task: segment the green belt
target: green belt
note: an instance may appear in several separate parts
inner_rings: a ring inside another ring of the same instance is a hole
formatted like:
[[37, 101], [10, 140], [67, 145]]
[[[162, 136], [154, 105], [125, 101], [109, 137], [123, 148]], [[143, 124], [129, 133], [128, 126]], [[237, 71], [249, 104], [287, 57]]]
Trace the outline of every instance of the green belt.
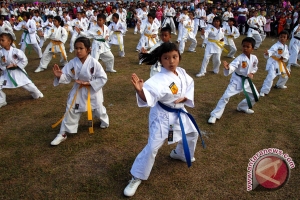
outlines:
[[246, 79], [248, 80], [250, 87], [254, 97], [256, 103], [258, 101], [258, 97], [255, 90], [252, 80], [248, 77], [243, 76], [238, 74], [235, 72], [236, 75], [242, 78], [242, 80], [243, 92], [246, 98], [247, 103], [250, 110], [252, 107], [252, 105], [248, 94], [245, 89], [244, 84]]
[[[28, 46], [28, 45], [26, 41], [26, 36], [30, 33], [26, 30], [24, 30], [25, 36], [24, 37], [24, 41], [26, 45], [26, 49]], [[29, 47], [28, 55], [29, 54], [31, 53], [31, 48]], [[29, 38], [30, 40], [30, 35]]]
[[11, 81], [16, 88], [18, 85], [15, 80], [14, 80], [10, 74], [10, 72], [8, 71], [13, 70], [19, 69], [20, 70], [30, 79], [27, 73], [17, 66], [17, 67], [8, 68], [7, 70], [8, 76]]

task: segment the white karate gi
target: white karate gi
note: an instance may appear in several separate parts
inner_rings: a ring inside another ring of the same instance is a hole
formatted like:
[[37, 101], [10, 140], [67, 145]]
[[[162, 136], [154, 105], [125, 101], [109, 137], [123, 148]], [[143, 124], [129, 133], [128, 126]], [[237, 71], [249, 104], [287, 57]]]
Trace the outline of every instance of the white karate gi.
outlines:
[[[157, 62], [150, 67], [150, 77], [154, 76], [155, 74], [160, 72], [161, 70], [162, 65], [161, 64], [158, 60]], [[163, 44], [163, 40], [162, 42], [161, 40], [155, 44], [148, 52], [149, 53], [150, 53]]]
[[[88, 23], [86, 22], [84, 18], [81, 18], [80, 20], [76, 18], [77, 19], [72, 20], [72, 26], [75, 27], [76, 27], [82, 30], [83, 31], [87, 31], [88, 27]], [[75, 29], [74, 29], [70, 42], [70, 52], [71, 54], [74, 50], [74, 45], [75, 41], [77, 38], [79, 34]]]
[[[102, 88], [106, 84], [107, 80], [107, 76], [100, 63], [95, 59], [89, 55], [83, 64], [77, 56], [73, 59], [66, 65], [62, 69], [63, 73], [59, 79], [57, 78], [54, 79], [54, 86], [58, 86], [60, 84], [69, 84], [73, 79], [88, 82], [91, 84], [90, 89], [90, 96], [91, 108], [93, 112], [93, 115], [100, 119], [102, 125], [106, 125], [107, 128], [109, 124], [109, 119], [107, 114], [106, 109], [103, 105], [103, 101], [104, 101]], [[85, 86], [79, 89], [80, 85], [75, 82], [73, 87], [69, 93], [67, 102], [66, 113], [61, 125], [60, 134], [62, 134], [66, 132], [71, 133], [77, 133], [78, 126], [78, 122], [82, 113], [87, 111], [87, 102], [88, 90]], [[77, 89], [78, 91], [75, 102], [69, 112], [73, 99]]]
[[[123, 35], [126, 31], [126, 27], [124, 27], [122, 23], [119, 21], [116, 23], [112, 22], [108, 27], [108, 28], [110, 32], [110, 39], [109, 44], [112, 45], [118, 45], [119, 47], [119, 56], [124, 57], [125, 55], [123, 39]], [[119, 32], [114, 32], [116, 31], [121, 31]]]
[[260, 34], [263, 42], [265, 40], [266, 36], [265, 32], [264, 31], [264, 27], [266, 23], [266, 18], [264, 16], [260, 15], [257, 17], [259, 18], [261, 22], [261, 26], [259, 27], [260, 29]]
[[[49, 22], [47, 19], [46, 22], [42, 22], [41, 27], [37, 30], [40, 31], [45, 34], [47, 32], [53, 27], [54, 27], [54, 26], [53, 22]], [[45, 38], [44, 37], [40, 37], [40, 41], [39, 44], [40, 48], [42, 48], [45, 41]]]
[[182, 13], [177, 19], [178, 23], [179, 21], [178, 28], [178, 36], [177, 41], [180, 42], [182, 38], [183, 26], [183, 22], [189, 19], [188, 15], [186, 15]]
[[247, 32], [247, 37], [251, 37], [255, 39], [256, 42], [255, 45], [254, 49], [258, 49], [262, 42], [262, 39], [260, 33], [260, 26], [262, 26], [262, 21], [257, 17], [251, 17], [247, 22], [249, 26], [248, 33]]
[[266, 71], [268, 71], [268, 74], [265, 80], [261, 89], [261, 93], [268, 94], [269, 94], [270, 91], [273, 83], [274, 77], [279, 76], [278, 82], [275, 84], [280, 87], [281, 87], [285, 85], [288, 80], [288, 77], [285, 71], [284, 67], [282, 67], [283, 69], [283, 73], [285, 73], [284, 78], [282, 75], [280, 71], [280, 67], [277, 61], [272, 58], [272, 56], [279, 58], [283, 57], [283, 62], [287, 62], [289, 58], [289, 54], [288, 47], [287, 45], [284, 45], [278, 41], [278, 42], [273, 45], [268, 51], [269, 55], [264, 58], [268, 58], [266, 66]]
[[206, 45], [204, 57], [202, 63], [200, 72], [201, 74], [205, 74], [206, 73], [206, 69], [209, 62], [209, 60], [212, 56], [213, 68], [213, 70], [215, 74], [219, 73], [219, 68], [221, 63], [220, 56], [221, 58], [222, 49], [214, 42], [211, 41], [214, 40], [219, 41], [223, 39], [224, 39], [224, 30], [225, 29], [221, 28], [218, 29], [213, 26], [208, 26], [205, 31], [205, 38], [207, 35], [207, 45]]
[[198, 32], [198, 28], [200, 25], [201, 30], [202, 29], [206, 27], [206, 21], [205, 23], [206, 15], [206, 11], [203, 9], [197, 8], [195, 12], [194, 27], [194, 31], [193, 31], [195, 36], [195, 38]]
[[[31, 44], [33, 48], [37, 53], [39, 58], [43, 57], [42, 56], [42, 51], [38, 44], [36, 36], [36, 24], [34, 20], [29, 19], [27, 22], [24, 20], [20, 22], [17, 26], [14, 26], [14, 29], [17, 30], [22, 30], [22, 28], [23, 24], [27, 29], [28, 30], [23, 30], [24, 31], [21, 37], [21, 49], [24, 53], [27, 46], [27, 45]], [[28, 33], [25, 33], [26, 32]]]
[[229, 12], [227, 11], [223, 13], [222, 18], [222, 23], [223, 27], [228, 25], [228, 19], [230, 18], [234, 18], [234, 16], [232, 12]]
[[[254, 55], [250, 55], [250, 60], [245, 54], [241, 54], [236, 58], [229, 64], [229, 70], [224, 69], [224, 75], [227, 76], [231, 74], [232, 74], [229, 85], [228, 86], [223, 95], [219, 101], [216, 107], [211, 113], [210, 115], [215, 118], [220, 119], [224, 111], [225, 107], [229, 101], [230, 97], [231, 97], [243, 91], [242, 78], [237, 75], [238, 74], [243, 76], [246, 77], [251, 73], [256, 73], [258, 69], [258, 60], [256, 56]], [[253, 95], [248, 80], [245, 80], [244, 87], [249, 96], [252, 106], [255, 104], [254, 96]], [[246, 110], [249, 108], [245, 97], [238, 105], [239, 110]], [[254, 85], [253, 83], [253, 85], [258, 98], [260, 96], [259, 95]]]
[[173, 9], [175, 8], [170, 7], [172, 8], [166, 7], [168, 8], [164, 9], [164, 14], [163, 12], [164, 18], [164, 20], [161, 27], [164, 27], [168, 25], [166, 24], [169, 24], [171, 28], [171, 32], [174, 34], [176, 34], [176, 28], [173, 18], [176, 14], [175, 10]]
[[300, 26], [299, 23], [294, 29], [292, 32], [292, 39], [290, 41], [289, 46], [289, 50], [290, 56], [288, 61], [288, 65], [297, 64], [297, 58], [300, 53], [300, 30], [298, 31], [297, 31]]
[[[145, 102], [137, 96], [137, 102], [139, 107], [150, 107], [149, 122], [149, 134], [148, 143], [136, 158], [131, 169], [131, 174], [135, 177], [143, 180], [147, 180], [152, 169], [158, 150], [163, 144], [168, 136], [169, 129], [170, 125], [173, 125], [173, 141], [168, 144], [178, 142], [175, 152], [181, 156], [184, 157], [183, 145], [181, 136], [182, 134], [177, 113], [167, 112], [156, 103], [159, 101], [165, 105], [175, 109], [181, 108], [185, 110], [184, 105], [191, 107], [194, 107], [194, 80], [186, 73], [184, 69], [177, 67], [176, 71], [178, 76], [162, 67], [161, 72], [152, 77], [145, 82], [143, 88], [147, 101]], [[198, 134], [196, 129], [186, 114], [181, 114], [182, 122], [183, 122], [191, 157], [192, 158], [194, 157], [194, 153], [198, 137]], [[173, 82], [178, 88], [178, 94], [173, 94], [169, 87]], [[185, 96], [188, 100], [184, 103], [174, 104], [174, 101]]]
[[136, 34], [138, 30], [137, 27], [138, 22], [141, 26], [142, 24], [142, 22], [146, 19], [147, 19], [148, 12], [147, 11], [139, 10], [141, 11], [137, 11], [137, 15], [138, 21], [136, 24], [134, 31], [135, 35]]
[[158, 28], [159, 28], [156, 23], [152, 22], [152, 24], [151, 25], [147, 19], [147, 22], [142, 23], [141, 27], [140, 28], [141, 37], [137, 46], [136, 49], [141, 50], [141, 48], [145, 48], [145, 49], [153, 47], [156, 43], [156, 37], [152, 38], [152, 35], [158, 35]]
[[[2, 88], [16, 88], [21, 87], [25, 89], [31, 93], [32, 97], [36, 99], [43, 96], [41, 96], [42, 94], [35, 85], [28, 77], [26, 72], [24, 68], [25, 68], [28, 63], [27, 57], [25, 56], [24, 52], [16, 48], [10, 47], [9, 51], [3, 48], [0, 51], [0, 59], [1, 57], [0, 66], [0, 104], [5, 103], [6, 103], [6, 96], [4, 92], [3, 93]], [[6, 68], [6, 67], [11, 64], [16, 64], [18, 67], [18, 69], [11, 70]], [[17, 85], [18, 86], [14, 85], [9, 76], [9, 74], [16, 83]]]
[[101, 41], [96, 41], [100, 39], [104, 39], [110, 35], [108, 27], [105, 24], [103, 31], [96, 23], [96, 25], [92, 27], [86, 32], [80, 32], [80, 36], [88, 37], [93, 39], [92, 47], [91, 56], [97, 60], [101, 59], [104, 63], [106, 67], [106, 71], [113, 71], [114, 69], [114, 56], [111, 52], [110, 46], [107, 40], [105, 42]]
[[[213, 25], [212, 25], [214, 17], [216, 17], [216, 15], [212, 13], [208, 15], [206, 19], [207, 19], [207, 25], [205, 29], [205, 30], [209, 30]], [[207, 42], [207, 37], [205, 37], [203, 41], [203, 45], [204, 43], [206, 46]]]
[[197, 45], [197, 41], [196, 39], [193, 31], [194, 27], [194, 20], [191, 20], [190, 18], [183, 22], [183, 24], [182, 37], [180, 41], [179, 47], [179, 51], [181, 55], [184, 51], [185, 47], [185, 42], [190, 39], [191, 43], [188, 51], [195, 51], [195, 49]]
[[238, 30], [235, 26], [230, 27], [229, 25], [225, 25], [227, 26], [223, 26], [224, 31], [225, 31], [224, 35], [225, 35], [224, 41], [225, 45], [229, 47], [230, 49], [230, 50], [227, 56], [233, 58], [235, 53], [236, 53], [237, 49], [235, 44], [234, 39], [238, 38], [240, 35], [239, 31]]
[[125, 31], [124, 35], [126, 33], [127, 29], [127, 25], [126, 21], [127, 13], [123, 8], [121, 13], [119, 10], [119, 8], [116, 13], [119, 15], [119, 23], [120, 21], [123, 25], [124, 28], [125, 26]]
[[66, 17], [62, 17], [62, 19], [64, 23], [64, 27], [67, 31], [68, 33], [68, 37], [70, 32], [72, 36], [73, 32], [73, 26], [72, 28], [73, 25], [71, 20], [69, 16], [67, 15]]
[[[67, 40], [68, 36], [67, 32], [64, 27], [58, 26], [60, 27], [53, 26], [52, 28], [46, 31], [45, 30], [44, 37], [46, 41], [49, 38], [51, 40], [45, 49], [45, 50], [40, 61], [40, 63], [38, 67], [41, 68], [46, 69], [48, 65], [52, 59], [54, 53], [60, 53], [60, 58], [61, 56], [60, 62], [62, 66], [66, 65], [68, 61], [67, 60], [67, 56], [65, 48], [65, 45], [64, 45]], [[54, 44], [54, 48], [52, 43], [56, 43], [58, 44]]]

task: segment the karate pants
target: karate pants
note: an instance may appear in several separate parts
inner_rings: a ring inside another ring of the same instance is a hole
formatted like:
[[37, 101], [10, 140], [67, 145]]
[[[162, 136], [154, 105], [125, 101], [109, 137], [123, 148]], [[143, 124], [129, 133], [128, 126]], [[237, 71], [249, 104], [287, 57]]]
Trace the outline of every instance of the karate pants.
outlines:
[[93, 50], [95, 51], [92, 50], [91, 55], [91, 56], [97, 60], [99, 60], [99, 58], [103, 61], [106, 67], [106, 71], [112, 71], [114, 68], [114, 55], [110, 52], [112, 51], [108, 51], [100, 54], [96, 52], [98, 51]]
[[183, 27], [183, 26], [181, 22], [179, 22], [178, 29], [178, 36], [177, 41], [180, 42], [182, 38], [182, 37], [183, 29], [182, 31]]
[[[237, 89], [237, 85], [235, 83], [231, 82], [228, 86], [220, 100], [218, 102], [216, 108], [212, 111], [210, 115], [215, 118], [220, 119], [228, 102], [229, 102], [230, 98], [231, 97], [243, 91], [243, 89]], [[239, 103], [237, 107], [242, 110], [246, 110], [249, 109], [246, 99], [246, 98]], [[245, 88], [245, 89], [249, 96], [252, 106], [255, 104], [255, 100], [250, 87], [251, 86]], [[254, 85], [254, 87], [257, 95], [259, 98], [259, 95], [255, 87]]]
[[297, 64], [297, 61], [298, 55], [300, 52], [300, 40], [294, 39], [292, 39], [289, 46], [289, 52], [290, 56], [288, 62], [289, 65], [293, 64]]
[[187, 33], [181, 40], [179, 44], [179, 51], [181, 55], [183, 53], [185, 48], [185, 44], [187, 40], [190, 40], [191, 42], [189, 49], [189, 51], [195, 51], [195, 49], [197, 45], [197, 39], [196, 41], [195, 37], [190, 37]]
[[154, 76], [155, 74], [160, 72], [161, 70], [161, 64], [162, 63], [159, 62], [155, 63], [155, 64], [151, 66], [150, 71], [150, 77]]
[[[28, 84], [21, 86], [21, 87], [29, 92], [30, 92], [30, 93], [34, 99], [38, 99], [41, 93], [39, 89], [36, 87], [34, 83], [28, 83]], [[5, 103], [6, 101], [6, 96], [4, 92], [0, 89], [0, 103]]]
[[70, 40], [70, 51], [68, 52], [73, 53], [74, 49], [75, 40], [76, 40], [78, 35], [76, 31], [75, 31]]
[[273, 84], [273, 80], [277, 77], [275, 76], [279, 76], [279, 78], [276, 84], [276, 85], [280, 87], [285, 85], [288, 80], [288, 76], [282, 77], [281, 75], [277, 75], [273, 69], [269, 69], [271, 70], [268, 70], [268, 74], [266, 78], [263, 83], [263, 85], [261, 89], [261, 92], [265, 94], [269, 94], [270, 91]]
[[260, 46], [262, 42], [262, 40], [261, 36], [258, 31], [255, 30], [251, 28], [249, 28], [247, 35], [247, 37], [253, 37], [251, 38], [255, 39], [255, 43], [256, 41], [254, 49], [258, 49]]
[[45, 40], [44, 41], [44, 37], [41, 37], [40, 39], [40, 43], [39, 44], [40, 48], [42, 48]]
[[[117, 45], [119, 48], [119, 56], [124, 57], [125, 55], [124, 48], [124, 44], [119, 45], [118, 43]], [[123, 51], [121, 51], [120, 46], [122, 47]], [[114, 44], [110, 44], [110, 46], [112, 45], [116, 45]]]
[[[47, 67], [50, 62], [53, 58], [53, 54], [55, 54], [51, 51], [49, 51], [48, 46], [47, 47], [44, 52], [40, 61], [39, 67], [45, 69], [47, 69]], [[65, 57], [63, 57], [61, 52], [59, 52], [61, 57], [60, 61], [61, 65], [65, 66], [68, 62], [68, 61], [63, 58]], [[66, 48], [62, 48], [64, 52], [65, 55], [67, 56], [65, 49]], [[57, 52], [54, 53], [59, 53]]]
[[230, 57], [234, 57], [235, 53], [236, 53], [237, 49], [235, 45], [226, 45], [227, 48], [228, 46], [230, 50], [227, 56]]
[[[149, 135], [148, 142], [148, 143], [140, 153], [139, 153], [134, 162], [130, 172], [135, 177], [143, 180], [147, 180], [154, 164], [155, 158], [160, 148], [164, 143], [166, 139], [166, 137], [162, 137], [161, 133], [157, 134]], [[198, 133], [197, 132], [194, 132], [186, 134], [187, 141], [191, 157], [193, 159], [198, 137]], [[184, 155], [183, 144], [181, 139], [177, 144], [177, 145], [175, 150], [177, 154], [183, 157], [185, 157]]]
[[209, 60], [212, 56], [213, 67], [213, 71], [215, 74], [219, 73], [219, 68], [221, 63], [220, 56], [221, 58], [221, 53], [210, 53], [207, 51], [205, 51], [204, 57], [203, 59], [201, 68], [200, 73], [204, 73], [204, 74], [206, 73], [206, 69], [209, 62]]
[[[60, 130], [60, 134], [63, 134], [67, 132], [70, 133], [77, 133], [78, 127], [78, 123], [80, 119], [81, 114], [82, 114], [81, 112], [75, 113], [75, 109], [73, 108], [69, 110], [68, 106], [66, 109], [66, 112], [63, 120], [61, 124]], [[102, 125], [108, 126], [109, 124], [109, 118], [106, 112], [106, 108], [105, 108], [102, 103], [99, 108], [92, 111], [93, 113], [93, 118], [96, 117], [100, 119]]]
[[[32, 45], [33, 49], [37, 52], [39, 58], [43, 57], [42, 56], [42, 51], [38, 44], [39, 43], [34, 43], [36, 44], [29, 44], [27, 45]], [[24, 42], [22, 42], [20, 50], [21, 49], [25, 54], [26, 47], [26, 43]]]
[[167, 26], [167, 24], [169, 24], [171, 28], [171, 32], [174, 34], [176, 34], [176, 27], [174, 22], [173, 17], [165, 17], [161, 27], [162, 27], [162, 28]]

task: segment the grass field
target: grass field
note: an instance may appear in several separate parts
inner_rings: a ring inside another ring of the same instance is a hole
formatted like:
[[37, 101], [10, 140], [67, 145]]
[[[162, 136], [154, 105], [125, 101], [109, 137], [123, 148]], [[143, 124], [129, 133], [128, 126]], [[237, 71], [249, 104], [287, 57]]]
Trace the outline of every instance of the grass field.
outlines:
[[[130, 81], [131, 74], [135, 73], [145, 80], [149, 77], [149, 65], [138, 65], [137, 54], [135, 50], [140, 35], [134, 35], [131, 28], [125, 38], [125, 58], [117, 57], [117, 47], [111, 47], [115, 56], [115, 68], [118, 73], [108, 73], [108, 83], [103, 87], [105, 104], [110, 120], [110, 126], [106, 129], [99, 129], [100, 122], [95, 120], [95, 134], [89, 136], [86, 113], [81, 116], [78, 134], [70, 135], [66, 141], [55, 147], [49, 145], [59, 131], [59, 127], [52, 129], [51, 125], [63, 116], [65, 110], [67, 97], [72, 84], [53, 87], [52, 65], [59, 62], [59, 56], [52, 60], [47, 70], [40, 73], [33, 73], [40, 62], [34, 50], [28, 55], [29, 63], [26, 68], [31, 79], [44, 94], [44, 98], [35, 100], [23, 89], [5, 90], [8, 105], [0, 109], [0, 199], [124, 199], [123, 190], [131, 177], [129, 172], [134, 159], [146, 144], [148, 136], [148, 108], [137, 108], [135, 93]], [[242, 93], [231, 98], [221, 119], [214, 125], [206, 124], [209, 116], [228, 85], [230, 77], [225, 77], [221, 71], [216, 75], [212, 73], [212, 62], [209, 63], [207, 76], [196, 79], [195, 74], [199, 72], [204, 52], [200, 45], [202, 41], [198, 35], [197, 53], [184, 52], [180, 65], [195, 79], [195, 108], [186, 108], [194, 116], [200, 128], [205, 134], [206, 149], [202, 149], [200, 139], [195, 154], [196, 161], [190, 169], [183, 163], [170, 158], [169, 153], [175, 146], [165, 144], [158, 153], [150, 178], [142, 183], [133, 199], [300, 199], [299, 142], [300, 127], [299, 118], [300, 109], [299, 102], [299, 92], [300, 68], [292, 68], [291, 77], [287, 83], [288, 89], [272, 89], [270, 94], [261, 98], [254, 107], [255, 114], [249, 115], [236, 111], [236, 105], [245, 97]], [[246, 192], [246, 176], [249, 159], [258, 151], [270, 147], [281, 149], [292, 158], [296, 166], [291, 172], [290, 181], [282, 188], [275, 191], [262, 190]], [[267, 38], [259, 50], [252, 52], [259, 58], [259, 69], [253, 81], [259, 91], [267, 74], [265, 70], [266, 61], [263, 57], [263, 52], [276, 42], [276, 38]], [[242, 36], [235, 41], [238, 48], [238, 56], [241, 52], [240, 43], [244, 36]], [[75, 56], [69, 53], [67, 58], [71, 59]], [[222, 55], [222, 60], [231, 61]], [[65, 46], [69, 49], [69, 40]], [[16, 38], [20, 38], [19, 32]]]

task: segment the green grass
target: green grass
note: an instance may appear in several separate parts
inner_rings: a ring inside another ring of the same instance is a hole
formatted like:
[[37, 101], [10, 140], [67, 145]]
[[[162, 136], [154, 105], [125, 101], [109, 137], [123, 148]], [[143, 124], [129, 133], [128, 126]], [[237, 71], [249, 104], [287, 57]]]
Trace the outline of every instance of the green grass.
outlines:
[[[108, 73], [108, 81], [104, 88], [104, 103], [110, 118], [110, 125], [108, 129], [99, 129], [100, 122], [95, 120], [95, 134], [89, 136], [86, 113], [81, 116], [78, 134], [70, 135], [67, 140], [56, 147], [51, 147], [50, 143], [59, 131], [59, 127], [52, 129], [51, 125], [61, 118], [65, 110], [67, 96], [72, 84], [53, 87], [53, 76], [51, 68], [54, 63], [58, 63], [59, 58], [53, 59], [45, 72], [33, 73], [40, 62], [34, 50], [28, 57], [29, 63], [26, 69], [31, 79], [44, 94], [45, 98], [35, 100], [23, 89], [6, 90], [8, 105], [0, 109], [0, 199], [124, 199], [123, 191], [130, 178], [130, 168], [136, 156], [147, 143], [148, 133], [148, 118], [149, 108], [138, 108], [133, 87], [130, 82], [131, 74], [135, 73], [145, 80], [149, 77], [149, 65], [138, 65], [137, 54], [135, 50], [139, 37], [130, 29], [125, 38], [125, 58], [117, 57], [117, 47], [113, 46], [112, 51], [115, 55], [115, 68], [118, 73]], [[254, 107], [255, 114], [249, 115], [236, 111], [236, 106], [244, 97], [242, 93], [231, 98], [221, 119], [214, 125], [206, 124], [209, 116], [228, 85], [230, 77], [224, 77], [221, 70], [217, 76], [212, 73], [212, 62], [209, 63], [207, 76], [196, 79], [195, 74], [199, 72], [204, 52], [200, 45], [202, 41], [198, 36], [197, 53], [184, 52], [180, 65], [195, 79], [195, 108], [187, 108], [194, 116], [201, 130], [205, 131], [206, 150], [202, 149], [200, 139], [195, 154], [196, 162], [188, 169], [186, 164], [169, 158], [169, 153], [175, 146], [165, 144], [159, 151], [149, 180], [142, 183], [133, 199], [296, 199], [300, 197], [299, 186], [300, 182], [299, 159], [299, 141], [300, 126], [298, 121], [300, 109], [299, 104], [299, 84], [300, 68], [292, 68], [291, 78], [288, 82], [286, 90], [272, 89], [269, 95], [260, 99]], [[291, 170], [291, 176], [287, 185], [276, 191], [246, 191], [246, 172], [249, 158], [262, 149], [271, 147], [278, 148], [289, 154], [297, 167]], [[263, 57], [263, 52], [277, 41], [272, 38], [267, 38], [259, 50], [253, 52], [259, 58], [259, 69], [253, 81], [259, 91], [267, 74], [265, 67], [266, 61]], [[238, 49], [237, 57], [241, 52], [240, 45], [243, 35], [236, 42]], [[69, 60], [75, 56], [68, 53]], [[223, 56], [222, 60], [231, 61]], [[67, 50], [70, 41], [66, 44]], [[18, 39], [21, 33], [17, 33]]]

